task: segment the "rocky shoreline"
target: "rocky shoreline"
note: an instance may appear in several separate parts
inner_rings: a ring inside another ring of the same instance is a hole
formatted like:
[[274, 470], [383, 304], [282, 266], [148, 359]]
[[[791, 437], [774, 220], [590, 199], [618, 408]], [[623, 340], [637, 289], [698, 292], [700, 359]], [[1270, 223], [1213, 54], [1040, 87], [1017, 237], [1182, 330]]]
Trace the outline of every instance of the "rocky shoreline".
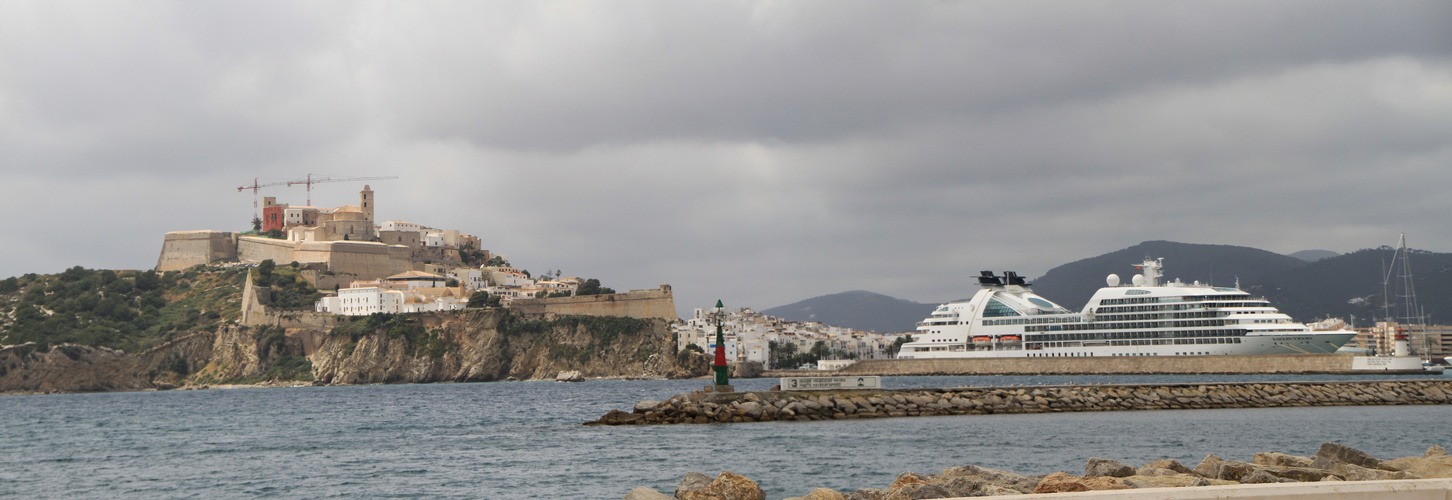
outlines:
[[[1432, 445], [1422, 457], [1407, 457], [1384, 461], [1358, 450], [1336, 443], [1324, 443], [1313, 458], [1274, 452], [1257, 453], [1247, 462], [1223, 459], [1211, 454], [1192, 469], [1172, 459], [1158, 460], [1137, 468], [1112, 459], [1092, 458], [1087, 461], [1083, 476], [1060, 472], [1044, 475], [1024, 475], [970, 465], [945, 468], [938, 474], [901, 473], [886, 489], [863, 488], [846, 494], [826, 488], [814, 488], [804, 496], [785, 500], [905, 500], [1056, 493], [1128, 489], [1277, 483], [1452, 478], [1452, 458], [1442, 446]], [[723, 470], [715, 479], [698, 472], [687, 473], [671, 497], [649, 487], [637, 487], [624, 496], [624, 500], [765, 500], [765, 494], [758, 484], [743, 476]]]
[[939, 389], [808, 391], [767, 391], [740, 393], [713, 393], [700, 391], [678, 395], [664, 401], [641, 401], [628, 412], [613, 410], [586, 425], [693, 424], [825, 420], [952, 415], [1172, 409], [1249, 408], [1303, 406], [1398, 405], [1452, 404], [1452, 380], [1415, 379], [1372, 381], [1143, 384], [1042, 386], [1024, 387], [970, 387]]

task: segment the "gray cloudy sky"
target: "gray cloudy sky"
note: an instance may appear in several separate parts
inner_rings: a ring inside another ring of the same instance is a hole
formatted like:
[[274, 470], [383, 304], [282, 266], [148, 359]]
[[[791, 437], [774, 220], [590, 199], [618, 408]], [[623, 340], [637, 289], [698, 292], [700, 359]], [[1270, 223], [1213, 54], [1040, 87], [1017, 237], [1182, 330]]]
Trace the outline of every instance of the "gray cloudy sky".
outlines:
[[[1034, 277], [1057, 265], [1154, 239], [1240, 245], [1287, 253], [1307, 249], [1346, 251], [1392, 243], [1404, 231], [1415, 248], [1452, 250], [1452, 2], [1162, 2], [813, 2], [88, 2], [23, 0], [0, 3], [0, 203], [10, 222], [0, 245], [0, 277], [68, 268], [145, 268], [154, 266], [166, 230], [247, 228], [253, 197], [234, 188], [251, 180], [280, 181], [313, 174], [401, 177], [376, 183], [379, 217], [465, 230], [531, 272], [560, 268], [622, 290], [673, 284], [681, 311], [714, 303], [767, 308], [826, 293], [864, 289], [927, 303], [966, 296], [978, 269], [1015, 269]], [[354, 204], [358, 184], [340, 183], [314, 189], [316, 205]], [[278, 187], [264, 193], [302, 204], [303, 189]]]

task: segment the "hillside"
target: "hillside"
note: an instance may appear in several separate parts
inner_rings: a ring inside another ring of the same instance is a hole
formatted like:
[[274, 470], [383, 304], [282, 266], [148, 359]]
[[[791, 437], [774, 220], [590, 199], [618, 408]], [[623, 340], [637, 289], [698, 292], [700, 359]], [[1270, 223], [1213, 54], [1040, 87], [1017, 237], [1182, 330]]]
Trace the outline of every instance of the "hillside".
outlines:
[[[1269, 275], [1259, 282], [1245, 288], [1249, 291], [1264, 295], [1283, 311], [1300, 321], [1308, 321], [1327, 316], [1346, 318], [1355, 315], [1358, 325], [1364, 325], [1372, 318], [1384, 317], [1382, 310], [1384, 269], [1390, 264], [1394, 250], [1390, 246], [1356, 251]], [[1429, 316], [1428, 323], [1446, 324], [1452, 320], [1452, 254], [1412, 250], [1411, 262], [1417, 296], [1421, 305]]]
[[859, 290], [821, 296], [760, 311], [764, 314], [792, 321], [818, 321], [829, 325], [883, 333], [909, 332], [914, 330], [916, 323], [927, 317], [937, 305], [918, 303], [871, 292]]
[[28, 275], [0, 280], [0, 345], [34, 342], [42, 347], [53, 344], [70, 343], [136, 352], [190, 333], [212, 331], [220, 324], [237, 318], [245, 268], [210, 272], [194, 270], [169, 272], [93, 270], [75, 267], [54, 275]]
[[1110, 274], [1118, 274], [1123, 282], [1139, 272], [1133, 267], [1147, 257], [1164, 259], [1164, 277], [1169, 280], [1178, 278], [1185, 282], [1199, 281], [1220, 286], [1232, 286], [1238, 278], [1243, 286], [1260, 283], [1268, 276], [1309, 265], [1305, 260], [1253, 248], [1225, 245], [1192, 244], [1163, 241], [1148, 241], [1124, 249], [1069, 263], [1051, 269], [1038, 279], [1031, 282], [1038, 293], [1071, 310], [1080, 310], [1098, 288], [1106, 286], [1105, 278]]
[[[336, 317], [312, 314], [305, 306], [315, 300], [317, 291], [297, 277], [295, 269], [264, 264], [254, 269], [209, 269], [202, 267], [170, 272], [96, 271], [76, 267], [56, 275], [30, 275], [0, 281], [0, 393], [41, 393], [134, 390], [239, 383], [315, 383], [319, 384], [414, 383], [553, 378], [558, 371], [578, 370], [588, 377], [652, 376], [681, 378], [705, 375], [710, 360], [697, 352], [679, 352], [664, 320], [590, 316], [539, 317], [494, 307], [433, 314], [379, 314], [363, 317]], [[268, 287], [270, 303], [260, 304], [273, 315], [250, 326], [238, 324], [248, 274], [257, 287]]]

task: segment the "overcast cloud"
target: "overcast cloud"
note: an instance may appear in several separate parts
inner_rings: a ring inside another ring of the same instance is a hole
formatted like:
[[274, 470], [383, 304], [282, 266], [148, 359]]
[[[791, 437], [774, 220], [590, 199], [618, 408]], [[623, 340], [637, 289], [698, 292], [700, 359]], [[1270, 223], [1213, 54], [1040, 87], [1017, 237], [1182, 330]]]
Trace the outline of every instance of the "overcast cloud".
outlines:
[[[150, 268], [167, 230], [243, 230], [252, 216], [252, 197], [235, 186], [315, 175], [401, 177], [376, 183], [379, 217], [471, 232], [522, 268], [596, 278], [619, 290], [673, 284], [682, 312], [724, 299], [728, 306], [771, 307], [818, 295], [859, 288], [928, 303], [966, 296], [977, 269], [1015, 269], [1034, 277], [1054, 266], [1154, 239], [1249, 246], [1285, 253], [1308, 249], [1346, 251], [1392, 243], [1404, 231], [1414, 247], [1452, 252], [1452, 2], [1426, 2], [809, 2], [119, 2], [15, 1], [0, 3], [0, 203], [10, 222], [0, 245], [0, 277], [70, 268]], [[355, 204], [358, 183], [315, 187], [314, 205]], [[283, 202], [303, 203], [302, 187], [265, 190]]]

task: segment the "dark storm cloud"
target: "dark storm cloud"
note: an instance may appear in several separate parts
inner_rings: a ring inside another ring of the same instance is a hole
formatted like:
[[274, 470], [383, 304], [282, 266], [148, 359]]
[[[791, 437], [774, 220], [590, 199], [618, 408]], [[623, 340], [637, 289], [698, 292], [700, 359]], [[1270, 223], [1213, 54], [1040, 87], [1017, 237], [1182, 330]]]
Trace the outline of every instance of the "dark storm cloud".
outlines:
[[[925, 302], [966, 296], [963, 278], [981, 268], [1016, 269], [1033, 276], [1061, 263], [1154, 239], [1246, 245], [1285, 253], [1314, 247], [1344, 251], [1391, 242], [1403, 230], [1423, 249], [1452, 249], [1445, 189], [1452, 181], [1452, 5], [1445, 2], [1089, 2], [801, 2], [193, 3], [13, 2], [0, 5], [0, 196], [8, 213], [44, 213], [19, 219], [0, 247], [0, 277], [74, 266], [133, 268], [153, 264], [165, 230], [241, 228], [251, 216], [252, 195], [234, 189], [253, 178], [284, 180], [308, 174], [402, 177], [374, 184], [381, 217], [463, 229], [527, 269], [597, 277], [619, 290], [673, 283], [682, 311], [723, 297], [731, 305], [767, 307], [826, 293], [862, 288]], [[353, 204], [358, 184], [329, 184], [313, 191], [317, 205]], [[301, 187], [265, 191], [285, 202], [302, 203]]]

